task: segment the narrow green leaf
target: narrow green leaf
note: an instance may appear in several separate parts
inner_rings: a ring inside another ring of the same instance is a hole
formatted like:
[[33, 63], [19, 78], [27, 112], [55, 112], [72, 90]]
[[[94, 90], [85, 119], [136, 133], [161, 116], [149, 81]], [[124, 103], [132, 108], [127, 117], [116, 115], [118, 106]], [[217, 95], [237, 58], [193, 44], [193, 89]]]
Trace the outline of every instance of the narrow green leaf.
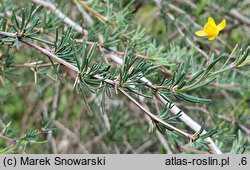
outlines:
[[21, 14], [22, 19], [21, 22], [20, 31], [23, 31], [25, 24], [25, 11], [22, 7]]
[[211, 78], [210, 78], [206, 81], [202, 83], [192, 86], [186, 88], [185, 91], [188, 91], [193, 90], [199, 88], [200, 88], [209, 84], [215, 80], [217, 79], [217, 77], [213, 77]]
[[179, 73], [177, 76], [175, 83], [172, 85], [174, 86], [180, 83], [181, 82], [182, 84], [182, 82], [185, 78], [186, 73], [182, 72], [183, 73]]
[[82, 44], [82, 53], [81, 51], [82, 57], [82, 61], [80, 69], [81, 74], [82, 72], [82, 71], [86, 69], [88, 64], [87, 62], [86, 51], [87, 46], [86, 45], [86, 37], [83, 37]]
[[97, 46], [97, 42], [96, 41], [90, 50], [87, 57], [88, 57], [88, 60], [91, 61], [94, 56], [95, 51]]
[[250, 45], [245, 51], [241, 53], [239, 58], [237, 62], [236, 63], [237, 66], [244, 62], [246, 59], [248, 55], [250, 50]]
[[13, 8], [12, 12], [12, 16], [14, 19], [16, 25], [16, 29], [19, 30], [20, 26], [19, 28], [19, 23], [16, 16], [15, 10]]
[[38, 24], [40, 19], [36, 19], [27, 29], [26, 27], [26, 33], [27, 33], [33, 30], [35, 26], [36, 27]]
[[215, 64], [223, 58], [223, 55], [222, 55], [216, 59], [211, 63], [210, 63], [208, 67], [205, 71], [204, 75], [205, 75], [212, 69]]
[[183, 87], [187, 84], [186, 80], [182, 81], [177, 87], [177, 89], [181, 89]]
[[189, 95], [184, 93], [179, 93], [181, 94], [175, 94], [175, 97], [179, 99], [191, 102], [198, 103], [204, 103], [211, 102], [211, 100], [210, 99], [202, 98], [197, 97]]
[[191, 78], [187, 80], [187, 84], [193, 81], [201, 75], [205, 70], [206, 69], [203, 69], [194, 74]]

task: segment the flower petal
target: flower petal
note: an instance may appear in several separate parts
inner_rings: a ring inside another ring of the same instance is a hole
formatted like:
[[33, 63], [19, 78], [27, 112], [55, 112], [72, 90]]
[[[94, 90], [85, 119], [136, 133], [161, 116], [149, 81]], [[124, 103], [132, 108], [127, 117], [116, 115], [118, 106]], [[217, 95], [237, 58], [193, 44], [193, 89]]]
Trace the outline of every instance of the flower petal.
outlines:
[[225, 28], [226, 24], [226, 20], [224, 18], [221, 23], [217, 25], [217, 28], [219, 31]]
[[211, 22], [215, 24], [215, 22], [213, 18], [212, 17], [208, 17], [208, 22]]
[[214, 40], [216, 36], [210, 36], [207, 38], [211, 41]]
[[214, 36], [218, 35], [219, 32], [217, 27], [215, 23], [211, 22], [207, 22], [205, 25], [203, 31], [204, 29], [204, 31], [207, 35], [208, 36]]
[[205, 30], [199, 30], [194, 33], [198, 36], [207, 36], [207, 34], [203, 31]]

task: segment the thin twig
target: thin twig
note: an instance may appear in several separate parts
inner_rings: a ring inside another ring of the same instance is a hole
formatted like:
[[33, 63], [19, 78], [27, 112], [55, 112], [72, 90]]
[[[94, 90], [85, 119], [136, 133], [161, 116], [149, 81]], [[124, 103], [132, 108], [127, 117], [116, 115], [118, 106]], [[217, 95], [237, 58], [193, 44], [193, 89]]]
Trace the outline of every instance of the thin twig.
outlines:
[[[60, 91], [60, 81], [56, 83], [55, 88], [55, 92], [54, 97], [52, 103], [52, 111], [50, 117], [53, 120], [55, 120], [57, 111], [57, 108]], [[47, 138], [50, 144], [52, 149], [52, 153], [55, 154], [57, 154], [57, 149], [55, 140], [53, 136], [53, 133], [49, 133], [47, 136]]]
[[135, 151], [137, 154], [142, 153], [143, 153], [144, 149], [145, 150], [154, 144], [154, 141], [153, 140], [149, 140], [144, 143], [137, 149]]
[[85, 10], [93, 15], [101, 21], [103, 22], [107, 22], [108, 20], [106, 17], [97, 12], [93, 9], [87, 5], [87, 3], [81, 0], [74, 0], [74, 1], [82, 6]]
[[77, 137], [75, 133], [74, 133], [59, 122], [55, 120], [53, 124], [59, 129], [64, 132], [67, 136], [77, 144], [81, 152], [87, 154], [88, 152], [85, 146], [83, 145], [78, 137], [78, 135]]
[[175, 130], [173, 131], [177, 132], [182, 135], [188, 139], [192, 140], [194, 139], [193, 136], [173, 126], [165, 122], [155, 115], [149, 111], [147, 110], [138, 102], [126, 92], [122, 89], [118, 87], [118, 90], [127, 97], [142, 110], [154, 121], [158, 123], [160, 123], [166, 127], [166, 128], [170, 130]]

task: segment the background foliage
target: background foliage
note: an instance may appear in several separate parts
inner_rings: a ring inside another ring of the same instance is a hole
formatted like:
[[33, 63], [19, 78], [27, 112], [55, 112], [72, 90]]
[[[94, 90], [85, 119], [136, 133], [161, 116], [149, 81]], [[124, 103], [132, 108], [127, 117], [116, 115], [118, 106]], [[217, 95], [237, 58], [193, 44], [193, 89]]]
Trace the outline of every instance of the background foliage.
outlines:
[[[49, 1], [39, 0], [0, 0], [0, 138], [0, 153], [188, 153], [217, 153], [209, 143], [207, 139], [212, 139], [217, 147], [224, 153], [250, 153], [250, 78], [249, 64], [250, 5], [249, 1], [203, 1], [174, 1], [162, 0], [136, 1], [90, 0], [86, 1], [76, 0], [53, 0]], [[194, 32], [203, 27], [209, 16], [213, 17], [218, 24], [224, 18], [227, 22], [227, 26], [220, 34], [215, 41], [209, 41], [205, 38], [196, 37]], [[195, 125], [182, 119], [186, 115], [202, 126], [194, 131]], [[176, 113], [175, 108], [180, 108]]]

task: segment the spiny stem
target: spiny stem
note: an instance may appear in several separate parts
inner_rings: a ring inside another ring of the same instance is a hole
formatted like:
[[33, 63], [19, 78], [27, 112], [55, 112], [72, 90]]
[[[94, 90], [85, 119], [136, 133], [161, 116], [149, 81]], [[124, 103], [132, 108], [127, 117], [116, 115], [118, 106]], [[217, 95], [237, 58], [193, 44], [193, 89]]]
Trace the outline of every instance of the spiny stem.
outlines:
[[[167, 129], [172, 130], [189, 139], [189, 140], [193, 140], [194, 138], [189, 134], [185, 132], [184, 132], [177, 128], [165, 122], [158, 117], [147, 110], [142, 106], [133, 98], [121, 88], [119, 86], [118, 88], [118, 90], [127, 97], [142, 110], [154, 121], [160, 123], [164, 125]], [[20, 41], [29, 46], [33, 48], [52, 59], [72, 70], [76, 72], [76, 73], [80, 73], [79, 69], [73, 65], [64, 60], [60, 58], [56, 55], [47, 50], [28, 41], [21, 37], [19, 37], [19, 41]], [[117, 80], [104, 79], [103, 81], [108, 84], [115, 86], [117, 86], [119, 85], [119, 82], [115, 81]], [[0, 32], [0, 35], [9, 36], [13, 38], [14, 38], [19, 35], [17, 35], [12, 33]], [[99, 79], [103, 79], [102, 77], [98, 75], [94, 75], [95, 78]]]

